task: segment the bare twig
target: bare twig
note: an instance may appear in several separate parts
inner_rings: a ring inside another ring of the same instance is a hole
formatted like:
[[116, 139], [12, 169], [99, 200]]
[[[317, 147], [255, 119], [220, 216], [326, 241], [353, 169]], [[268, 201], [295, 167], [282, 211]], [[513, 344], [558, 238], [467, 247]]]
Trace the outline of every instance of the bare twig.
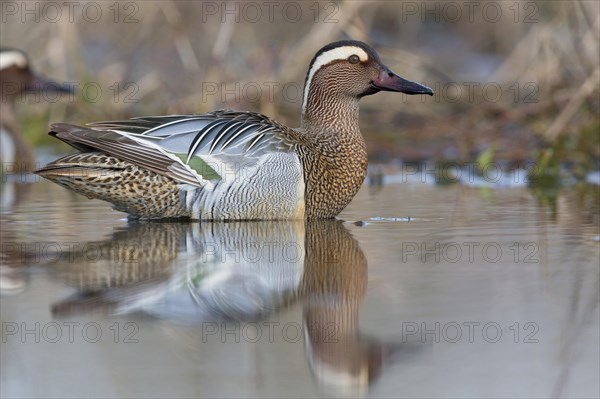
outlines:
[[546, 132], [545, 136], [551, 140], [555, 140], [565, 127], [572, 119], [582, 104], [585, 99], [593, 93], [595, 89], [597, 89], [600, 82], [600, 69], [598, 66], [594, 72], [579, 88], [573, 97], [558, 116], [553, 122]]

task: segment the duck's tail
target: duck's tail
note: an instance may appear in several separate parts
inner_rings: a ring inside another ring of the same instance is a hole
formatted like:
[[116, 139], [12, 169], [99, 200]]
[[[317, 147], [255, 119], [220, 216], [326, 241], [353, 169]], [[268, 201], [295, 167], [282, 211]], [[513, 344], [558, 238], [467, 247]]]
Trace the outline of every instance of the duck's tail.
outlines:
[[190, 213], [181, 202], [179, 184], [172, 179], [158, 174], [130, 163], [100, 152], [85, 152], [67, 156], [57, 160], [33, 172], [34, 173], [91, 199], [99, 199], [112, 203], [116, 209], [141, 218], [172, 218], [189, 217]]

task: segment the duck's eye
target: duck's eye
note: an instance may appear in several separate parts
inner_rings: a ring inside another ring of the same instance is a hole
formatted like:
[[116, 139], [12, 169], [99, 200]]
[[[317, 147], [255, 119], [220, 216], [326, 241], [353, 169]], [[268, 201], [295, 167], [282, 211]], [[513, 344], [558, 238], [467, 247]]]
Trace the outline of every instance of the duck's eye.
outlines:
[[356, 55], [351, 55], [348, 59], [348, 61], [352, 64], [357, 64], [360, 60], [358, 56]]

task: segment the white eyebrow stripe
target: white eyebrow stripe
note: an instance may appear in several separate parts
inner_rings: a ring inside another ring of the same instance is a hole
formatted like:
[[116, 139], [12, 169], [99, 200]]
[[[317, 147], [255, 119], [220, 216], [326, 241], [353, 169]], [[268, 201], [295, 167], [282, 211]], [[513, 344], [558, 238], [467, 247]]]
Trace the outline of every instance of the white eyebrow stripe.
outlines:
[[21, 53], [17, 51], [2, 51], [0, 54], [0, 69], [4, 69], [13, 66], [13, 65], [22, 68], [26, 67], [28, 63], [27, 58]]
[[319, 55], [313, 64], [308, 74], [308, 76], [304, 90], [303, 97], [302, 113], [304, 115], [308, 96], [308, 93], [313, 77], [317, 70], [335, 60], [344, 60], [353, 55], [357, 55], [361, 62], [367, 61], [369, 58], [367, 53], [362, 48], [355, 46], [342, 46], [327, 51]]

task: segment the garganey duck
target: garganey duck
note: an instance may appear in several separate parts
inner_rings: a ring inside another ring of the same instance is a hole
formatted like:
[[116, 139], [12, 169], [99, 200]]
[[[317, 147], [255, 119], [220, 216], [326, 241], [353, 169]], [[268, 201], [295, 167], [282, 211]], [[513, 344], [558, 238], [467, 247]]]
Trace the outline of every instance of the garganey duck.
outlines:
[[434, 95], [430, 88], [398, 76], [385, 66], [371, 47], [360, 41], [346, 40], [328, 44], [319, 50], [310, 63], [305, 81], [300, 128], [289, 128], [258, 113], [224, 110], [202, 114], [142, 117], [122, 121], [94, 123], [85, 128], [61, 123], [52, 125], [50, 133], [81, 151], [53, 162], [35, 172], [41, 176], [88, 197], [108, 201], [117, 209], [137, 218], [190, 218], [202, 220], [313, 219], [333, 218], [345, 208], [360, 188], [367, 172], [367, 154], [364, 140], [359, 129], [359, 99], [383, 91]]
[[32, 171], [35, 167], [35, 156], [32, 147], [24, 138], [20, 132], [15, 116], [14, 103], [17, 98], [25, 93], [33, 92], [56, 93], [64, 92], [73, 93], [72, 87], [55, 83], [34, 74], [30, 68], [28, 58], [22, 51], [14, 49], [0, 49], [0, 92], [1, 96], [0, 109], [0, 159], [3, 173]]

